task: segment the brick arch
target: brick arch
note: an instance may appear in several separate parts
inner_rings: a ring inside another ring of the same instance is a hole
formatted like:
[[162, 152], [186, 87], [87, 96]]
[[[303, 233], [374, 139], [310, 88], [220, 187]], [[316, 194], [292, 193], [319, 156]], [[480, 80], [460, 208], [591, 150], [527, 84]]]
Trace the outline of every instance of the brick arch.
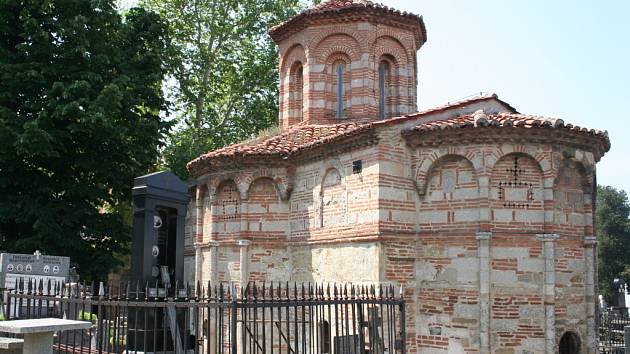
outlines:
[[543, 160], [542, 154], [533, 155], [527, 152], [519, 150], [515, 150], [511, 152], [505, 152], [498, 155], [496, 160], [494, 164], [490, 169], [491, 171], [491, 175], [493, 175], [497, 172], [496, 169], [501, 167], [497, 166], [501, 160], [512, 157], [518, 156], [527, 158], [533, 160], [542, 178], [545, 172], [540, 162], [542, 158]]
[[247, 202], [247, 210], [243, 218], [245, 221], [246, 229], [241, 233], [254, 240], [262, 240], [269, 241], [276, 240], [280, 241], [285, 239], [286, 223], [288, 215], [288, 204], [282, 202], [277, 192], [276, 181], [269, 176], [260, 176], [252, 181], [249, 192], [249, 198]]
[[326, 174], [331, 170], [336, 170], [339, 174], [341, 178], [341, 185], [345, 190], [345, 179], [346, 177], [345, 172], [340, 160], [336, 158], [325, 161], [320, 167], [319, 174], [320, 178], [319, 182], [320, 189], [319, 194], [322, 195], [322, 187], [324, 183], [324, 179], [326, 178]]
[[448, 153], [436, 160], [429, 169], [426, 176], [426, 191], [425, 196], [419, 204], [420, 220], [427, 220], [423, 228], [434, 231], [444, 231], [451, 232], [455, 229], [462, 230], [468, 230], [476, 232], [479, 228], [479, 203], [480, 199], [478, 174], [472, 162], [465, 155]]
[[371, 53], [372, 53], [375, 59], [380, 61], [380, 58], [387, 55], [391, 56], [395, 59], [394, 62], [396, 68], [403, 68], [409, 66], [409, 62], [407, 53], [404, 47], [400, 41], [393, 37], [389, 36], [379, 36], [374, 42]]
[[359, 31], [347, 27], [349, 26], [339, 25], [341, 26], [331, 26], [318, 29], [318, 31], [306, 44], [307, 52], [312, 53], [317, 53], [315, 48], [319, 48], [321, 43], [329, 37], [335, 35], [344, 35], [350, 37], [357, 44], [357, 48], [361, 51], [366, 50], [362, 46], [362, 44], [368, 43], [368, 39]]
[[295, 44], [289, 48], [285, 53], [286, 54], [281, 55], [280, 62], [281, 73], [285, 73], [297, 62], [301, 62], [305, 68], [307, 64], [307, 57], [306, 52], [304, 48], [301, 44]]
[[474, 159], [474, 153], [470, 151], [464, 151], [463, 148], [450, 146], [449, 148], [436, 150], [420, 161], [420, 163], [415, 165], [415, 172], [416, 188], [419, 195], [423, 197], [426, 193], [427, 181], [427, 177], [431, 170], [435, 166], [439, 163], [439, 160], [447, 156], [459, 156], [469, 161], [475, 170], [475, 175], [479, 175], [483, 168], [480, 164], [478, 159]]
[[490, 169], [490, 190], [489, 203], [491, 211], [491, 218], [496, 231], [512, 230], [517, 228], [524, 232], [537, 233], [544, 233], [545, 221], [545, 207], [543, 189], [544, 173], [539, 160], [530, 154], [517, 149], [501, 156]]
[[580, 168], [582, 168], [586, 178], [592, 186], [595, 182], [595, 162], [593, 156], [587, 154], [582, 151], [577, 150], [570, 154], [569, 158], [573, 161], [580, 165]]
[[320, 41], [314, 51], [315, 58], [325, 58], [326, 61], [333, 53], [345, 53], [350, 59], [350, 61], [360, 60], [360, 55], [361, 51], [359, 42], [351, 36], [344, 34], [335, 33], [327, 37]]
[[212, 219], [212, 224], [213, 233], [218, 233], [220, 238], [229, 237], [236, 238], [240, 231], [240, 225], [242, 214], [242, 208], [243, 204], [237, 184], [233, 179], [224, 179], [217, 184], [215, 200], [213, 204]]
[[513, 154], [521, 154], [530, 157], [536, 161], [543, 175], [548, 175], [553, 173], [553, 166], [549, 157], [549, 156], [542, 151], [535, 151], [531, 149], [524, 145], [508, 145], [496, 150], [494, 155], [495, 159], [495, 163], [504, 157]]
[[347, 208], [347, 202], [346, 189], [343, 175], [341, 170], [335, 167], [330, 167], [323, 173], [320, 188], [319, 213], [320, 227], [333, 227], [340, 226], [345, 224]]
[[570, 158], [564, 158], [559, 163], [559, 167], [553, 183], [553, 192], [554, 224], [559, 229], [555, 231], [564, 236], [570, 236], [581, 237], [593, 234], [593, 204], [592, 200], [593, 196], [594, 180], [587, 167], [580, 161]]
[[[412, 33], [407, 31], [403, 31], [389, 27], [379, 26], [377, 27], [376, 36], [377, 38], [382, 37], [389, 37], [393, 38], [401, 44], [403, 48], [408, 48], [407, 53], [413, 52], [415, 48], [415, 40]], [[405, 43], [410, 43], [407, 45], [403, 44]]]
[[223, 174], [210, 179], [207, 184], [208, 196], [214, 204], [218, 191], [218, 187], [223, 183], [228, 181], [232, 181], [237, 187], [241, 199], [246, 199], [247, 184], [244, 183], [243, 178], [240, 174], [234, 173], [230, 173], [226, 174]]
[[349, 70], [349, 66], [351, 63], [351, 59], [346, 53], [339, 51], [338, 51], [330, 53], [326, 58], [325, 63], [325, 69], [324, 69], [327, 74], [332, 74], [332, 64], [337, 61], [341, 61], [345, 62], [348, 66], [348, 70]]
[[279, 199], [285, 201], [289, 199], [290, 193], [292, 190], [292, 185], [290, 184], [288, 176], [284, 175], [279, 175], [270, 173], [270, 171], [266, 169], [260, 169], [250, 174], [244, 178], [244, 183], [247, 187], [246, 197], [249, 198], [249, 192], [253, 184], [262, 179], [266, 179], [270, 180], [273, 184], [275, 190]]

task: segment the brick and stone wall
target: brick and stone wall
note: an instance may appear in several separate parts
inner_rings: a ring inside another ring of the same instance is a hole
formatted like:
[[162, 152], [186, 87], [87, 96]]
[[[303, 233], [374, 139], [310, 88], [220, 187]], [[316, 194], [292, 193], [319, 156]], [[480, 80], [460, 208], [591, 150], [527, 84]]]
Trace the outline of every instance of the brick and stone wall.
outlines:
[[[379, 117], [379, 99], [380, 95], [379, 74], [379, 65], [386, 63], [385, 97], [386, 101], [385, 117], [392, 117], [417, 111], [416, 52], [418, 48], [414, 34], [411, 30], [389, 25], [364, 21], [352, 22], [345, 21], [341, 23], [324, 23], [308, 27], [278, 42], [280, 54], [280, 91], [279, 122], [282, 127], [286, 128], [300, 122], [315, 124], [328, 124], [343, 120], [364, 121], [369, 118]], [[339, 118], [336, 113], [336, 65], [343, 62], [345, 68], [343, 90], [344, 111]]]
[[[243, 276], [255, 281], [321, 281], [362, 283], [377, 282], [403, 285], [408, 303], [408, 352], [429, 353], [490, 352], [501, 353], [554, 352], [564, 331], [576, 332], [591, 352], [594, 344], [594, 258], [592, 244], [592, 154], [574, 149], [567, 156], [567, 150], [547, 144], [516, 144], [504, 143], [414, 147], [400, 139], [399, 126], [379, 130], [379, 144], [334, 157], [302, 162], [294, 168], [263, 168], [258, 170], [226, 171], [206, 176], [197, 188], [203, 189], [201, 208], [191, 207], [190, 225], [201, 219], [203, 224], [188, 226], [202, 259], [194, 261], [195, 249], [189, 248], [188, 269], [203, 281], [212, 280], [241, 282]], [[352, 161], [362, 160], [362, 173], [352, 173]], [[244, 250], [248, 263], [244, 274], [240, 263]], [[290, 194], [282, 194], [287, 180], [291, 181]], [[237, 240], [250, 240], [246, 245], [238, 245]]]

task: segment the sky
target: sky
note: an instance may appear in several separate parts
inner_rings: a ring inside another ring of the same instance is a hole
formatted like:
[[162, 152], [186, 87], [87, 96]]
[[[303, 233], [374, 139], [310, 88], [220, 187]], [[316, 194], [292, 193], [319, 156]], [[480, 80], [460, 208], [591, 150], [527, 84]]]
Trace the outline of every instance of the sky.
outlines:
[[561, 118], [567, 123], [608, 131], [612, 148], [597, 165], [597, 182], [602, 185], [609, 185], [630, 192], [630, 116], [625, 110], [630, 101], [630, 1], [542, 0], [474, 0], [380, 0], [387, 6], [422, 15], [427, 29], [427, 42], [418, 53], [419, 81], [419, 109], [425, 109], [479, 93], [495, 93], [522, 113]]

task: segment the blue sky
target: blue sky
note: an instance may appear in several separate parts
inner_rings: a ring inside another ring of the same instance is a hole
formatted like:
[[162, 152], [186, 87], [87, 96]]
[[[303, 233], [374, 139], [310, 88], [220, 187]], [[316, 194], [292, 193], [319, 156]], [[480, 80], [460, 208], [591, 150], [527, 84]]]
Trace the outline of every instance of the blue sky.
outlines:
[[388, 6], [422, 15], [427, 28], [428, 40], [418, 53], [419, 79], [419, 108], [424, 109], [484, 91], [496, 93], [522, 113], [562, 118], [565, 122], [608, 131], [613, 146], [597, 166], [599, 184], [610, 185], [630, 192], [630, 114], [626, 106], [630, 101], [630, 1], [540, 0], [516, 1], [480, 0], [381, 0]]

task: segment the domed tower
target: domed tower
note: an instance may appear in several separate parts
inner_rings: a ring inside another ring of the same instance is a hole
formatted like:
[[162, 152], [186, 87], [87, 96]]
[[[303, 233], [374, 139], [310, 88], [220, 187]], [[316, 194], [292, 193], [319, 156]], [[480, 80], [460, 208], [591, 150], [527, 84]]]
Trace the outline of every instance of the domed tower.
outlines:
[[417, 110], [417, 84], [416, 53], [426, 40], [426, 30], [421, 16], [399, 11], [365, 0], [331, 0], [304, 11], [291, 19], [272, 28], [269, 33], [279, 47], [280, 57], [280, 88], [279, 121], [283, 130], [302, 121], [306, 124], [330, 124], [348, 121], [366, 122], [411, 113]]

